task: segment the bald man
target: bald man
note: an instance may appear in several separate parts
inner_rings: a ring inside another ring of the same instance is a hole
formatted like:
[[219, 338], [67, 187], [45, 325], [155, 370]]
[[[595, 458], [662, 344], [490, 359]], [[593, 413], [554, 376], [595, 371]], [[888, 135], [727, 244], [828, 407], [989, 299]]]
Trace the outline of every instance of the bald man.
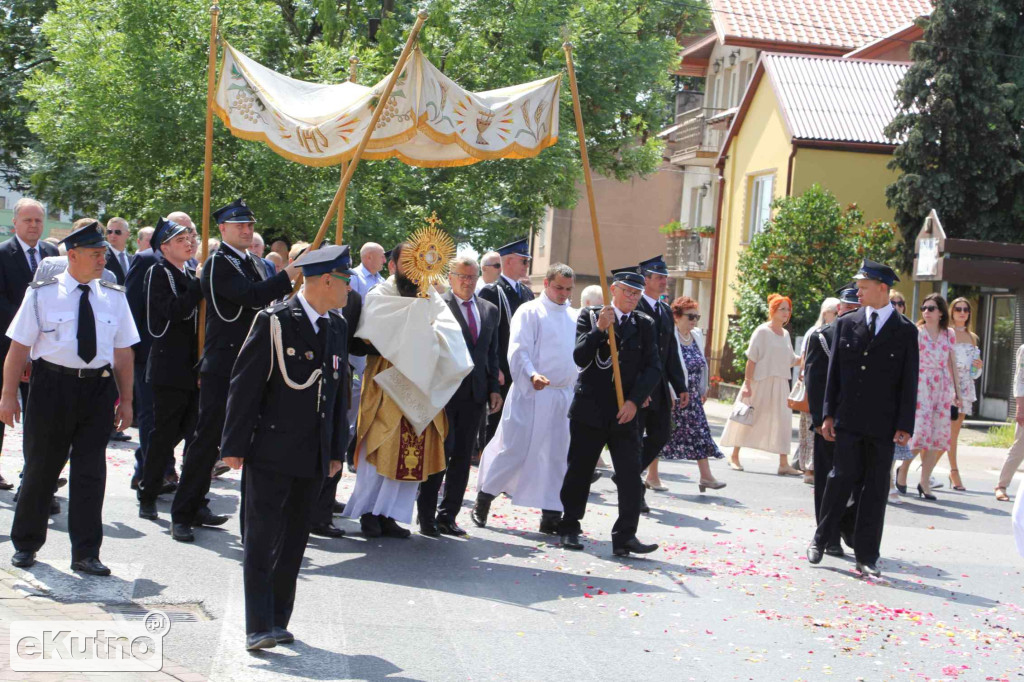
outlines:
[[489, 251], [484, 253], [480, 260], [481, 272], [481, 276], [476, 285], [476, 293], [479, 293], [482, 288], [487, 285], [496, 282], [502, 272], [501, 263], [501, 256], [495, 251]]

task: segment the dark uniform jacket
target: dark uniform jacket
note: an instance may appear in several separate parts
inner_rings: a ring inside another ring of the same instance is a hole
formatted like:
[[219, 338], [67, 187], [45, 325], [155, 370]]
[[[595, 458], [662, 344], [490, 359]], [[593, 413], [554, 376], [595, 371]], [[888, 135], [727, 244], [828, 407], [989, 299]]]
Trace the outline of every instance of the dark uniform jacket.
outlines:
[[[106, 263], [105, 268], [114, 274], [116, 280], [119, 285], [125, 285], [126, 282], [127, 272], [123, 270], [112, 248], [108, 246], [106, 252]], [[129, 262], [129, 269], [130, 271], [132, 257], [125, 252], [126, 257]]]
[[[503, 277], [499, 277], [497, 281], [482, 288], [477, 296], [496, 306], [499, 312], [498, 351], [498, 357], [499, 367], [506, 379], [506, 388], [511, 382], [510, 370], [508, 360], [508, 350], [510, 334], [510, 321], [521, 304], [536, 298], [528, 287], [514, 287]], [[523, 295], [521, 297], [518, 289], [522, 290]], [[505, 295], [499, 294], [499, 289]]]
[[200, 283], [194, 272], [186, 266], [186, 272], [182, 272], [165, 260], [161, 260], [150, 268], [145, 280], [147, 312], [143, 322], [147, 327], [147, 333], [154, 334], [147, 364], [147, 380], [152, 384], [191, 390], [197, 389], [197, 372], [198, 354], [197, 343], [198, 321], [198, 305], [202, 297]]
[[[295, 477], [326, 477], [330, 460], [343, 460], [348, 443], [347, 403], [343, 386], [347, 356], [348, 327], [343, 317], [332, 310], [319, 324], [327, 327], [326, 344], [321, 344], [298, 297], [259, 312], [235, 363], [231, 377], [220, 456], [244, 458], [246, 465]], [[304, 390], [297, 390], [285, 384], [276, 350], [272, 357], [271, 316], [280, 321], [282, 355], [288, 376], [295, 384], [304, 384], [318, 368], [322, 373], [321, 379]]]
[[[834, 346], [835, 332], [835, 325], [831, 323], [824, 325], [817, 330], [811, 333], [805, 344], [803, 379], [807, 396], [811, 421], [811, 431], [821, 426], [824, 418], [823, 414], [825, 393], [830, 355]], [[825, 346], [830, 350], [826, 354]]]
[[292, 285], [285, 270], [266, 280], [263, 262], [248, 252], [242, 259], [231, 247], [221, 246], [210, 256], [201, 273], [202, 291], [207, 303], [204, 352], [199, 371], [221, 376], [231, 376], [231, 369], [258, 310], [290, 293]]
[[472, 372], [465, 377], [451, 400], [486, 404], [491, 393], [500, 393], [498, 377], [498, 338], [499, 312], [496, 306], [478, 296], [476, 302], [480, 317], [477, 321], [478, 339], [474, 342], [462, 310], [460, 310], [461, 303], [452, 292], [448, 291], [442, 296], [461, 326], [466, 345], [470, 352], [474, 365]]
[[[579, 315], [577, 326], [577, 338], [573, 356], [575, 362], [581, 369], [574, 391], [574, 396], [569, 412], [569, 418], [603, 428], [614, 423], [619, 409], [615, 391], [608, 338], [608, 333], [597, 328], [596, 322], [601, 306], [585, 307]], [[660, 362], [653, 319], [641, 312], [634, 311], [624, 325], [614, 322], [624, 397], [639, 408], [659, 383], [662, 369]]]
[[890, 441], [898, 430], [913, 434], [919, 369], [918, 329], [911, 321], [894, 311], [874, 338], [870, 340], [865, 308], [861, 308], [837, 319], [825, 394], [823, 416], [834, 418], [835, 428]]
[[642, 295], [636, 308], [651, 317], [655, 323], [659, 353], [659, 360], [664, 372], [651, 395], [650, 409], [658, 409], [665, 405], [672, 405], [670, 386], [679, 395], [688, 392], [685, 375], [678, 350], [672, 313], [668, 305], [661, 301], [657, 301], [657, 310], [653, 309]]
[[154, 264], [162, 259], [162, 255], [148, 248], [135, 254], [126, 277], [125, 284], [128, 302], [141, 340], [133, 346], [136, 363], [145, 363], [149, 354], [153, 339], [146, 326], [146, 303], [145, 280], [149, 270]]
[[[26, 290], [34, 275], [30, 269], [27, 257], [17, 238], [13, 236], [0, 245], [0, 338], [0, 360], [5, 358], [10, 345], [10, 339], [5, 335], [15, 314], [21, 305]], [[59, 255], [56, 247], [41, 240], [36, 245], [37, 251], [36, 255], [37, 263], [46, 257]]]

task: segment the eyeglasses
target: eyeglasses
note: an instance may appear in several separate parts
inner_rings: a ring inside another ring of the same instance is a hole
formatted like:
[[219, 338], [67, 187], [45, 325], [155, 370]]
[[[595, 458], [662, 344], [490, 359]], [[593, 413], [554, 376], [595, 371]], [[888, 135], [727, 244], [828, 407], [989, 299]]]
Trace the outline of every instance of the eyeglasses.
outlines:
[[125, 234], [124, 233], [124, 231], [120, 230], [108, 230], [108, 234], [119, 235]]
[[481, 267], [488, 268], [492, 268], [499, 269], [500, 271], [501, 265], [500, 261], [499, 263], [487, 264], [483, 264], [483, 266]]
[[938, 310], [939, 308], [937, 306], [933, 305], [924, 305], [920, 307], [921, 312], [933, 312]]
[[968, 313], [970, 312], [970, 308], [965, 306], [956, 306], [952, 309], [956, 312]]
[[698, 313], [685, 313], [680, 317], [684, 317], [691, 321], [697, 321], [701, 319], [701, 315]]
[[450, 273], [451, 276], [465, 282], [473, 281], [478, 279], [479, 275], [475, 274], [470, 274]]
[[893, 305], [901, 307], [905, 307], [905, 301], [901, 300], [893, 300], [892, 303]]

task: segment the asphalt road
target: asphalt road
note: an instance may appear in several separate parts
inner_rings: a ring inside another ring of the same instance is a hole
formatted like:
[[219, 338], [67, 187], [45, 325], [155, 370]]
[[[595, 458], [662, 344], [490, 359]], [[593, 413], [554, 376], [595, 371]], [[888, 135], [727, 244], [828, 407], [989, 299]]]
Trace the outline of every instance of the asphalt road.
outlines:
[[[155, 605], [197, 613], [197, 622], [175, 622], [165, 641], [169, 658], [213, 680], [313, 679], [396, 680], [590, 680], [619, 679], [724, 680], [916, 679], [977, 680], [1021, 679], [1024, 674], [1024, 562], [1013, 549], [1008, 504], [995, 502], [991, 494], [997, 453], [973, 447], [960, 464], [969, 492], [939, 491], [937, 504], [906, 497], [903, 506], [889, 507], [882, 549], [883, 580], [864, 580], [854, 574], [852, 558], [826, 560], [818, 567], [809, 566], [803, 552], [813, 530], [812, 487], [774, 474], [776, 456], [744, 450], [745, 473], [730, 471], [723, 460], [712, 463], [715, 475], [729, 485], [722, 491], [698, 494], [696, 465], [668, 462], [661, 468], [669, 493], [648, 493], [653, 512], [641, 521], [639, 538], [662, 544], [649, 558], [618, 559], [611, 556], [610, 529], [615, 517], [615, 489], [607, 476], [595, 484], [585, 524], [586, 551], [565, 552], [536, 531], [540, 513], [496, 500], [488, 529], [473, 528], [465, 511], [459, 521], [472, 531], [469, 539], [363, 539], [354, 523], [336, 520], [350, 535], [340, 540], [310, 539], [291, 626], [298, 643], [255, 654], [245, 652], [236, 473], [213, 482], [213, 511], [236, 515], [223, 529], [200, 530], [195, 545], [178, 544], [169, 537], [169, 499], [160, 502], [160, 522], [141, 521], [130, 486], [131, 450], [123, 444], [110, 447], [102, 558], [115, 572], [110, 578], [81, 577], [70, 572], [66, 511], [54, 518], [39, 564], [24, 573], [10, 566], [11, 492], [0, 492], [0, 567], [62, 601]], [[9, 447], [0, 464], [9, 480], [21, 469], [20, 454]], [[345, 477], [338, 498], [346, 499], [355, 480]], [[9, 432], [7, 444], [21, 439]]]

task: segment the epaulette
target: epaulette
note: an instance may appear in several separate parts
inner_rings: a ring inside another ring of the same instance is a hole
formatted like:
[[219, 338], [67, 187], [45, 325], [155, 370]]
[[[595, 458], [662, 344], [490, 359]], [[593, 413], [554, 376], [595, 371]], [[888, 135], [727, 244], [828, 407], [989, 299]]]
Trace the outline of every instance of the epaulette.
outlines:
[[653, 324], [655, 321], [651, 316], [644, 312], [638, 309], [634, 309], [633, 314], [637, 316], [641, 319], [645, 319], [649, 321]]
[[53, 284], [57, 282], [58, 278], [55, 276], [44, 280], [33, 281], [29, 286], [34, 289]]
[[127, 291], [125, 286], [110, 282], [101, 279], [99, 282], [100, 286], [117, 291], [124, 293]]
[[269, 315], [274, 315], [288, 308], [288, 303], [283, 301], [281, 302], [273, 303], [267, 306], [263, 311]]

